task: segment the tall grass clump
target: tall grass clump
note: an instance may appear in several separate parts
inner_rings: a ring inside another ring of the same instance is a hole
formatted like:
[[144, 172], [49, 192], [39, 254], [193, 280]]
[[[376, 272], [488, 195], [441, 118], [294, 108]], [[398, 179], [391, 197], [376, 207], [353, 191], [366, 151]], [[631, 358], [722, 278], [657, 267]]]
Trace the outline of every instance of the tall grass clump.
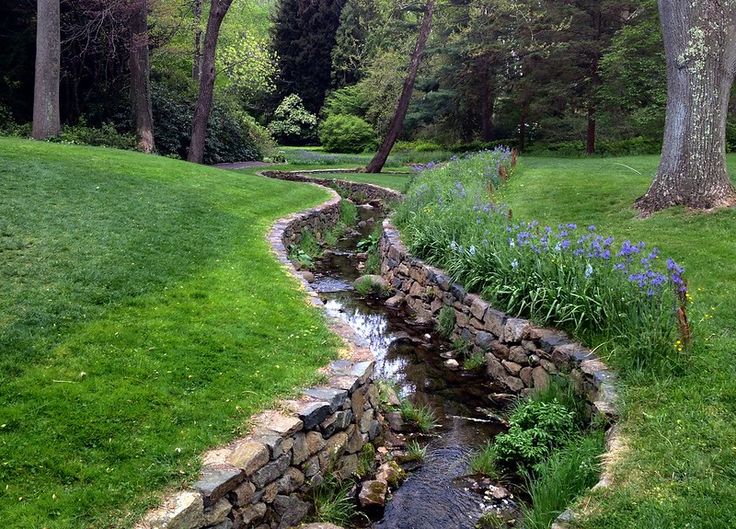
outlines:
[[531, 502], [522, 505], [523, 522], [522, 526], [528, 529], [548, 529], [552, 523], [575, 499], [579, 495], [594, 485], [598, 481], [600, 473], [600, 454], [603, 450], [604, 438], [602, 431], [594, 431], [574, 440], [535, 467], [534, 475], [526, 474], [525, 479]]
[[508, 150], [499, 148], [425, 170], [416, 175], [404, 202], [398, 206], [395, 221], [412, 253], [446, 270], [454, 279], [506, 312], [569, 331], [585, 341], [603, 344], [614, 353], [619, 368], [627, 369], [670, 367], [679, 365], [690, 333], [686, 315], [687, 291], [683, 268], [671, 259], [663, 259], [656, 248], [626, 240], [617, 244], [613, 237], [601, 235], [595, 226], [578, 227], [575, 223], [544, 226], [535, 221], [512, 221], [510, 210], [494, 202], [500, 173], [510, 174], [511, 155]]
[[349, 526], [355, 518], [359, 516], [359, 511], [351, 496], [351, 491], [354, 484], [350, 481], [341, 481], [333, 476], [328, 475], [320, 485], [314, 488], [313, 495], [313, 501], [315, 510], [314, 515], [315, 520], [319, 522], [336, 524], [343, 526]]

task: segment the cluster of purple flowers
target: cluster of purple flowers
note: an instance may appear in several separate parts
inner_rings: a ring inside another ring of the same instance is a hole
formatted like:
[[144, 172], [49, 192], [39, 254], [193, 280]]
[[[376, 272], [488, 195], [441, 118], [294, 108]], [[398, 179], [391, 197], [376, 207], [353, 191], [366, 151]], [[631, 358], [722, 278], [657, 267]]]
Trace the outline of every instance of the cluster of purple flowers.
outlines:
[[596, 268], [606, 267], [622, 273], [632, 283], [648, 296], [653, 297], [669, 286], [673, 286], [681, 293], [688, 291], [683, 277], [685, 269], [672, 259], [667, 259], [667, 274], [656, 269], [655, 263], [659, 257], [659, 249], [647, 250], [645, 242], [634, 243], [626, 239], [619, 247], [614, 247], [614, 237], [604, 237], [596, 233], [596, 226], [590, 226], [584, 231], [573, 224], [559, 224], [556, 230], [549, 226], [541, 228], [536, 221], [527, 223], [518, 223], [506, 227], [509, 246], [529, 249], [538, 254], [546, 253], [567, 254], [580, 261], [585, 267], [587, 277], [594, 275]]
[[439, 165], [436, 161], [431, 161], [425, 164], [411, 164], [410, 166], [412, 170], [418, 173], [423, 171], [430, 170], [437, 168]]

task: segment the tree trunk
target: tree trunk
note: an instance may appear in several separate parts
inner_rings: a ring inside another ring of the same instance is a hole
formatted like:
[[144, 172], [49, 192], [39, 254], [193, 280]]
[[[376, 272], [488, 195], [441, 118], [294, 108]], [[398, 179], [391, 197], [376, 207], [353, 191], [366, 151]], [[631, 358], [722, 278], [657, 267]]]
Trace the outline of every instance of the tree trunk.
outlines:
[[484, 59], [480, 73], [480, 80], [481, 84], [480, 91], [481, 137], [484, 142], [490, 142], [493, 138], [493, 110], [494, 106], [492, 85], [490, 77], [490, 67], [486, 58]]
[[150, 89], [150, 73], [148, 27], [147, 21], [148, 15], [148, 0], [136, 0], [129, 23], [130, 35], [129, 65], [131, 76], [131, 99], [136, 128], [137, 144], [139, 150], [146, 153], [152, 153], [155, 149], [153, 129], [153, 124]]
[[33, 117], [32, 137], [36, 139], [45, 139], [59, 134], [61, 129], [60, 114], [60, 54], [61, 50], [60, 39], [60, 0], [37, 0], [37, 22], [35, 76]]
[[212, 108], [214, 94], [216, 49], [222, 22], [233, 0], [212, 0], [205, 35], [199, 86], [199, 93], [192, 123], [192, 133], [188, 156], [190, 162], [199, 163], [203, 162], [208, 123]]
[[425, 13], [414, 50], [396, 109], [387, 134], [380, 148], [364, 171], [368, 173], [380, 173], [386, 162], [392, 149], [402, 130], [405, 118], [408, 110], [422, 57], [427, 44], [431, 29], [435, 0], [428, 0], [426, 4]]
[[193, 81], [200, 81], [202, 54], [201, 49], [202, 31], [201, 27], [202, 7], [202, 0], [193, 0], [194, 30], [194, 51], [192, 75]]
[[596, 148], [596, 127], [597, 125], [595, 112], [595, 108], [591, 102], [588, 107], [588, 121], [587, 132], [586, 151], [589, 156], [595, 154]]
[[725, 135], [727, 111], [736, 64], [736, 6], [731, 2], [725, 3], [718, 0], [700, 0], [693, 2], [681, 2], [677, 0], [659, 0], [659, 4], [667, 64], [668, 98], [662, 157], [658, 171], [647, 193], [637, 201], [637, 207], [645, 214], [673, 206], [680, 205], [698, 209], [706, 209], [733, 205], [736, 201], [736, 193], [730, 181], [725, 160]]

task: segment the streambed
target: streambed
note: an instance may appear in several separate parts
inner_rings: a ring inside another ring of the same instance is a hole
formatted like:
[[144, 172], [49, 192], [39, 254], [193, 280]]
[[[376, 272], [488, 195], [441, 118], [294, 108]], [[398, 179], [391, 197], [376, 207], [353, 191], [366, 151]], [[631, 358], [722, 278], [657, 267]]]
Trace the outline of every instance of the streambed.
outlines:
[[494, 414], [482, 374], [447, 367], [445, 361], [452, 347], [429, 329], [412, 321], [408, 315], [388, 308], [378, 300], [364, 299], [353, 290], [352, 283], [363, 274], [359, 269], [361, 260], [356, 249], [360, 240], [368, 236], [382, 217], [379, 208], [360, 207], [360, 229], [347, 235], [318, 262], [312, 287], [321, 296], [329, 313], [342, 319], [349, 324], [372, 351], [376, 359], [376, 378], [390, 381], [395, 385], [401, 398], [410, 400], [416, 405], [427, 406], [433, 411], [438, 427], [429, 435], [416, 437], [426, 448], [426, 455], [421, 465], [410, 473], [408, 479], [392, 493], [380, 518], [374, 520], [371, 526], [378, 529], [473, 529], [484, 512], [490, 509], [494, 500], [484, 497], [482, 488], [474, 486], [476, 480], [469, 476], [471, 453], [502, 430], [500, 423], [490, 417]]

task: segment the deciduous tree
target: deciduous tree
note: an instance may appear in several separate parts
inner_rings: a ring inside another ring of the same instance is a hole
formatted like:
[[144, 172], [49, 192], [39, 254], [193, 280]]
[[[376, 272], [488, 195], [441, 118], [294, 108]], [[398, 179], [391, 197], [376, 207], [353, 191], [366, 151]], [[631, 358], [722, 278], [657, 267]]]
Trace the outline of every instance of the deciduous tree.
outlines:
[[148, 24], [148, 0], [135, 0], [131, 5], [131, 10], [129, 22], [130, 35], [129, 54], [129, 65], [131, 76], [131, 100], [135, 125], [138, 149], [149, 154], [155, 150], [151, 101]]
[[61, 67], [60, 0], [37, 0], [36, 55], [32, 137], [36, 139], [45, 139], [59, 134], [61, 126], [60, 115], [60, 71]]

